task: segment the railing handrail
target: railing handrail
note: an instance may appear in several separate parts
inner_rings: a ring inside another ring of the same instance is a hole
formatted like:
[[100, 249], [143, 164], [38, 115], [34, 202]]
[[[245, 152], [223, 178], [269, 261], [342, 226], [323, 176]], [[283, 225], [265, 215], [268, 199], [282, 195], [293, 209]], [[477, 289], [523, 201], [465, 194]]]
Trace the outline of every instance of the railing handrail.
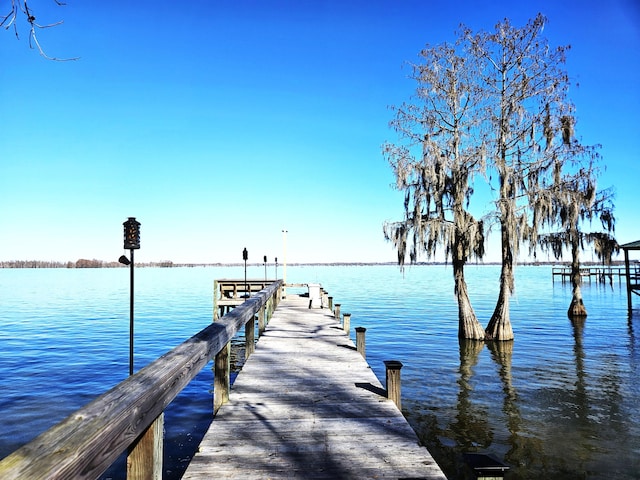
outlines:
[[279, 291], [282, 281], [277, 280], [226, 315], [131, 376], [39, 436], [0, 461], [0, 479], [40, 479], [97, 478], [146, 430], [182, 390], [235, 335]]

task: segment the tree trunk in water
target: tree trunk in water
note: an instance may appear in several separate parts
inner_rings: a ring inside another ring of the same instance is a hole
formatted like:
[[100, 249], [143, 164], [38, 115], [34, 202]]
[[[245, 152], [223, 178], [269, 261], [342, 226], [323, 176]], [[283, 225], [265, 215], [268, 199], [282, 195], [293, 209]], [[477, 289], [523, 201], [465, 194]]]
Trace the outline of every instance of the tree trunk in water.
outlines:
[[485, 330], [486, 338], [488, 340], [493, 340], [506, 341], [513, 340], [514, 336], [510, 320], [509, 305], [510, 307], [510, 290], [501, 280], [500, 294], [493, 314], [488, 325]]
[[568, 310], [568, 315], [570, 318], [583, 317], [587, 317], [587, 311], [584, 305], [583, 300], [581, 293], [580, 286], [574, 286], [572, 300], [570, 306]]
[[584, 305], [580, 287], [581, 281], [580, 269], [579, 252], [580, 247], [577, 232], [573, 231], [571, 236], [572, 250], [572, 255], [571, 278], [573, 289], [572, 301], [567, 313], [569, 318], [583, 317], [587, 317], [587, 311]]
[[509, 239], [509, 235], [505, 226], [502, 226], [502, 266], [500, 280], [500, 292], [494, 312], [485, 331], [487, 340], [513, 340], [514, 336], [510, 320], [510, 313], [509, 309], [510, 301], [510, 296], [512, 292], [514, 283], [513, 274], [513, 257], [510, 246]]
[[475, 314], [468, 296], [468, 292], [466, 282], [464, 278], [464, 262], [453, 259], [453, 266], [455, 285], [455, 291], [458, 303], [459, 317], [459, 328], [458, 335], [459, 339], [482, 340], [485, 338], [485, 333]]

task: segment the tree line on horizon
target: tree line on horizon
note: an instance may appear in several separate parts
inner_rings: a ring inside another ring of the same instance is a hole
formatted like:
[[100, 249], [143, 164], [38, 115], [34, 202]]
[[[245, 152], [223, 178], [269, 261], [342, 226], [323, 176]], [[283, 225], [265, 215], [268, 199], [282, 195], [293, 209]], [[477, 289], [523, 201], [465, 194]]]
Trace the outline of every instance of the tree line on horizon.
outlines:
[[[70, 261], [65, 262], [55, 261], [29, 260], [20, 260], [0, 261], [0, 268], [12, 269], [57, 268], [125, 268], [126, 266], [118, 262], [110, 261], [80, 259], [76, 262]], [[223, 262], [207, 263], [177, 263], [167, 260], [156, 262], [137, 262], [135, 267], [157, 267], [161, 268], [198, 267], [239, 267], [245, 264], [237, 262], [227, 263]], [[398, 262], [331, 262], [327, 263], [315, 262], [296, 262], [287, 264], [291, 267], [300, 266], [395, 266]], [[571, 262], [545, 261], [524, 261], [518, 262], [524, 266], [570, 266]], [[413, 263], [412, 266], [448, 266], [451, 262], [441, 261], [419, 261]], [[475, 266], [491, 266], [500, 265], [500, 262], [474, 262]], [[596, 266], [602, 264], [598, 262], [588, 261], [581, 264], [585, 266]], [[263, 267], [263, 263], [247, 263], [248, 267]], [[612, 261], [610, 265], [624, 265], [624, 261]]]
[[[29, 260], [22, 260], [0, 261], [0, 268], [66, 268], [70, 269], [83, 268], [124, 268], [124, 265], [116, 261], [106, 261], [94, 259], [78, 259], [76, 262], [70, 261], [65, 262], [53, 261]], [[155, 262], [135, 263], [139, 267], [172, 267], [175, 265], [170, 261], [162, 261], [160, 262]]]
[[[393, 169], [396, 189], [404, 192], [404, 219], [383, 223], [383, 234], [396, 248], [400, 266], [416, 263], [421, 255], [431, 258], [441, 249], [452, 262], [461, 338], [476, 340], [514, 340], [509, 311], [510, 297], [515, 288], [514, 269], [520, 248], [527, 246], [534, 259], [538, 251], [548, 252], [560, 260], [566, 250], [571, 258], [572, 300], [567, 313], [573, 319], [587, 316], [580, 289], [580, 252], [589, 244], [605, 264], [619, 248], [614, 236], [613, 189], [599, 189], [596, 182], [600, 173], [599, 145], [584, 145], [576, 135], [576, 111], [567, 94], [571, 83], [564, 66], [569, 46], [552, 48], [542, 34], [547, 19], [540, 13], [522, 27], [514, 27], [508, 19], [496, 24], [493, 32], [474, 32], [462, 24], [454, 44], [426, 45], [419, 55], [420, 62], [410, 65], [416, 88], [411, 100], [393, 108], [394, 114], [389, 126], [398, 134], [398, 142], [383, 144], [383, 154]], [[500, 288], [494, 311], [486, 328], [482, 327], [471, 304], [463, 269], [469, 261], [482, 259], [485, 253], [485, 241], [492, 229], [499, 231], [501, 246]], [[479, 205], [477, 190], [491, 196], [491, 203]], [[592, 221], [601, 226], [590, 232]]]

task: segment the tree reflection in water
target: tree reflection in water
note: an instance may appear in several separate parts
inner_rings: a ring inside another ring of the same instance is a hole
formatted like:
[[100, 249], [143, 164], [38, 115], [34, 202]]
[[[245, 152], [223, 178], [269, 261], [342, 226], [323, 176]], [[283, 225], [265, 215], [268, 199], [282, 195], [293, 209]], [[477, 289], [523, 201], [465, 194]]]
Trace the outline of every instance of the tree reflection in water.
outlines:
[[[463, 460], [462, 454], [466, 452], [491, 453], [511, 467], [507, 477], [511, 480], [541, 478], [568, 479], [583, 478], [593, 464], [602, 473], [603, 457], [591, 443], [591, 439], [611, 433], [625, 439], [629, 434], [611, 425], [601, 425], [598, 420], [604, 407], [606, 418], [614, 418], [622, 397], [617, 391], [619, 384], [614, 375], [615, 365], [602, 365], [606, 373], [600, 377], [600, 387], [608, 392], [607, 398], [590, 398], [583, 338], [584, 321], [573, 321], [573, 363], [576, 371], [564, 370], [561, 376], [564, 380], [549, 384], [542, 384], [534, 397], [521, 398], [515, 384], [522, 386], [530, 381], [537, 382], [536, 376], [542, 374], [535, 366], [529, 370], [521, 365], [517, 368], [518, 376], [514, 379], [512, 365], [515, 345], [513, 341], [486, 343], [492, 363], [496, 364], [498, 376], [487, 375], [486, 364], [478, 365], [485, 343], [480, 341], [459, 340], [459, 366], [456, 377], [457, 391], [452, 411], [447, 415], [443, 411], [447, 405], [426, 412], [415, 404], [406, 410], [421, 439], [440, 464], [448, 478], [465, 479], [475, 478]], [[447, 424], [438, 423], [443, 417], [453, 419]], [[493, 401], [486, 402], [487, 394], [492, 394]], [[605, 478], [597, 474], [593, 478]]]
[[457, 381], [459, 388], [457, 399], [457, 414], [450, 427], [452, 436], [461, 451], [471, 451], [480, 447], [485, 448], [491, 445], [493, 435], [489, 426], [487, 410], [480, 404], [472, 402], [473, 386], [471, 380], [473, 376], [474, 368], [477, 364], [479, 355], [484, 346], [484, 342], [480, 341], [460, 339], [460, 362], [459, 375]]
[[512, 361], [514, 345], [514, 341], [506, 341], [502, 342], [490, 342], [488, 346], [493, 360], [499, 368], [499, 374], [502, 385], [502, 390], [504, 394], [502, 411], [505, 418], [509, 436], [507, 440], [509, 448], [504, 454], [504, 460], [510, 467], [509, 478], [522, 478], [521, 475], [526, 473], [533, 465], [541, 461], [542, 441], [534, 435], [530, 435], [525, 431], [522, 417], [518, 405], [518, 395], [512, 381]]

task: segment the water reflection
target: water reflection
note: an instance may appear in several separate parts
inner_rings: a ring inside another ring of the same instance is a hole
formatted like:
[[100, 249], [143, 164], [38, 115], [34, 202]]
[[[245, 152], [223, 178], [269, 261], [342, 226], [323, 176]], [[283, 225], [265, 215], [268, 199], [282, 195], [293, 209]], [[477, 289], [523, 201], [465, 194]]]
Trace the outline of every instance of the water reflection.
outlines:
[[452, 436], [459, 448], [465, 451], [473, 450], [479, 446], [486, 447], [492, 443], [492, 433], [489, 426], [487, 409], [480, 404], [472, 401], [473, 388], [472, 383], [474, 368], [477, 364], [479, 355], [484, 346], [484, 342], [480, 341], [460, 339], [459, 343], [460, 349], [460, 365], [457, 382], [459, 388], [457, 398], [457, 413], [450, 427]]
[[[493, 443], [493, 431], [489, 420], [490, 414], [487, 405], [480, 402], [474, 394], [476, 383], [474, 377], [480, 354], [485, 346], [483, 341], [459, 339], [459, 367], [456, 373], [455, 411], [450, 414], [446, 413], [446, 406], [439, 408], [432, 412], [423, 412], [420, 405], [416, 405], [407, 412], [412, 424], [419, 426], [417, 434], [429, 449], [445, 472], [448, 478], [465, 479], [475, 478], [471, 470], [464, 464], [463, 453], [484, 450]], [[452, 418], [451, 423], [440, 426], [439, 421], [443, 418]]]
[[[521, 413], [520, 408], [521, 400], [514, 385], [512, 373], [512, 361], [514, 349], [514, 341], [506, 341], [502, 342], [492, 342], [488, 344], [488, 348], [491, 353], [491, 357], [497, 366], [502, 387], [503, 396], [502, 401], [502, 412], [504, 416], [504, 421], [508, 434], [505, 440], [507, 450], [502, 455], [504, 462], [510, 466], [509, 478], [513, 479], [520, 478], [532, 478], [530, 474], [533, 467], [539, 468], [544, 448], [543, 441], [527, 429], [526, 422]], [[501, 450], [500, 445], [494, 446], [498, 454]]]
[[[490, 342], [486, 344], [490, 360], [497, 368], [497, 376], [486, 376], [484, 342], [461, 340], [459, 344], [459, 367], [456, 372], [455, 411], [448, 415], [451, 421], [441, 424], [442, 416], [446, 416], [446, 404], [428, 412], [414, 404], [407, 413], [413, 425], [419, 425], [418, 434], [440, 464], [449, 478], [469, 479], [474, 478], [462, 459], [464, 452], [492, 453], [510, 466], [509, 479], [553, 478], [557, 479], [592, 478], [635, 478], [628, 467], [639, 462], [616, 450], [616, 443], [632, 441], [637, 433], [629, 432], [623, 417], [629, 412], [629, 405], [623, 406], [626, 397], [620, 390], [619, 360], [613, 352], [602, 359], [599, 367], [595, 369], [584, 339], [585, 319], [571, 322], [571, 336], [567, 338], [566, 349], [568, 364], [556, 358], [545, 358], [541, 364], [531, 369], [514, 368], [514, 342]], [[539, 377], [546, 377], [543, 383]]]
[[587, 413], [589, 408], [588, 396], [587, 394], [585, 368], [585, 355], [583, 347], [583, 340], [584, 326], [586, 321], [586, 317], [577, 317], [570, 320], [573, 328], [574, 345], [573, 349], [576, 368], [575, 399], [575, 403], [577, 407], [577, 415], [582, 423], [587, 423], [588, 417]]
[[524, 451], [529, 455], [536, 450], [530, 443], [530, 437], [520, 435], [523, 425], [517, 401], [518, 397], [512, 381], [512, 361], [514, 341], [511, 341], [489, 342], [488, 347], [491, 353], [491, 357], [499, 368], [499, 376], [502, 383], [503, 399], [503, 406], [502, 411], [506, 418], [506, 423], [509, 434], [508, 442], [511, 448], [504, 455], [506, 463], [513, 465], [517, 465], [521, 463], [520, 455]]

